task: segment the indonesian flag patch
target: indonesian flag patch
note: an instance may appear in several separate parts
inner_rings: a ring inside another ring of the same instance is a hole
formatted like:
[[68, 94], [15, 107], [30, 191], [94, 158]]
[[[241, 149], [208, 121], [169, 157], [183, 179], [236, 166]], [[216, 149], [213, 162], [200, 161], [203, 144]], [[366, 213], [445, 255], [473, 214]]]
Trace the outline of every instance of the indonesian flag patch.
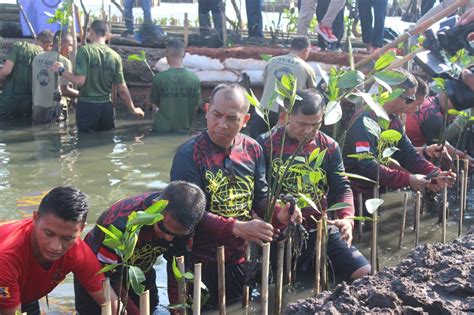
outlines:
[[356, 149], [356, 153], [366, 152], [370, 152], [370, 146], [369, 142], [360, 141], [355, 143]]
[[11, 296], [10, 292], [9, 287], [0, 287], [0, 298], [10, 298]]

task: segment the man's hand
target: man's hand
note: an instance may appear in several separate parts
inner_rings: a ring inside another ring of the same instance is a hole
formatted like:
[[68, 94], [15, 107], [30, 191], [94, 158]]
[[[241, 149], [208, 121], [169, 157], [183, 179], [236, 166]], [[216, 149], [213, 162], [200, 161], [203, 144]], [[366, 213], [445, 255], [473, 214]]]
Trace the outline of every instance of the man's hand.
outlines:
[[286, 203], [285, 207], [281, 209], [277, 215], [277, 218], [280, 223], [287, 225], [291, 222], [301, 223], [302, 221], [302, 213], [298, 206], [295, 205], [295, 208], [293, 214], [290, 219], [289, 211], [291, 205], [288, 201], [288, 203]]
[[430, 180], [425, 179], [425, 175], [417, 174], [410, 174], [409, 177], [409, 184], [412, 189], [416, 191], [422, 190], [424, 188], [428, 186], [431, 182]]
[[335, 225], [339, 230], [341, 235], [341, 239], [346, 240], [348, 247], [350, 247], [352, 243], [353, 238], [352, 233], [353, 227], [352, 222], [354, 222], [350, 219], [338, 219], [334, 220], [329, 220], [326, 222], [330, 225]]
[[470, 8], [472, 9], [467, 10], [461, 17], [457, 24], [462, 25], [466, 25], [474, 21], [474, 8]]
[[254, 242], [262, 246], [264, 242], [271, 242], [273, 238], [273, 226], [270, 224], [258, 219], [254, 219], [247, 222], [236, 220], [233, 227], [233, 234], [236, 236], [248, 241]]
[[442, 146], [442, 145], [437, 144], [433, 144], [426, 147], [426, 153], [429, 157], [433, 158], [434, 157], [439, 158], [441, 155], [442, 153], [443, 158], [447, 158], [450, 160], [452, 160], [448, 153], [447, 148]]
[[453, 185], [456, 180], [456, 174], [450, 170], [451, 171], [443, 171], [438, 174], [433, 180], [431, 184], [428, 187], [431, 191], [438, 192], [443, 188], [446, 183], [449, 188]]
[[132, 114], [140, 118], [143, 118], [144, 117], [144, 113], [142, 109], [139, 107], [134, 107], [132, 111], [131, 110], [131, 114]]
[[57, 61], [55, 62], [51, 65], [50, 70], [56, 73], [58, 73], [58, 72], [60, 68], [64, 68], [64, 64], [60, 62]]

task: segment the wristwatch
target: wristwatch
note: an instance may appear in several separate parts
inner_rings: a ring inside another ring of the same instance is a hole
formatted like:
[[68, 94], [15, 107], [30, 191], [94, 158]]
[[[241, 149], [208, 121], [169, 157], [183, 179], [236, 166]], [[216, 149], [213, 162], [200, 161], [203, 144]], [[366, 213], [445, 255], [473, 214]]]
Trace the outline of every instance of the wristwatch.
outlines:
[[60, 67], [58, 70], [58, 73], [60, 76], [64, 73], [65, 69], [64, 67]]

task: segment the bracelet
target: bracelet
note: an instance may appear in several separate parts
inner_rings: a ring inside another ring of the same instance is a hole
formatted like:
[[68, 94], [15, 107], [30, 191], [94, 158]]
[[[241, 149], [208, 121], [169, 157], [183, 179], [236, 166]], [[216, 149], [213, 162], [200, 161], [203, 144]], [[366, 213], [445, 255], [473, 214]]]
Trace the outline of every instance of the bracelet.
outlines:
[[61, 77], [62, 75], [65, 71], [65, 68], [64, 67], [60, 67], [58, 70], [58, 73]]

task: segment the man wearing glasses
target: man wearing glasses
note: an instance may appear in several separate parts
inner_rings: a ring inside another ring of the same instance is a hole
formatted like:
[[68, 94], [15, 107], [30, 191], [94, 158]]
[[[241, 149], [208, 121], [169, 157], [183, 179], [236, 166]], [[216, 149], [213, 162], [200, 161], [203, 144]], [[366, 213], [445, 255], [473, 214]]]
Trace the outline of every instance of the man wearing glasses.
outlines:
[[[398, 150], [391, 157], [402, 166], [394, 168], [384, 165], [379, 165], [375, 159], [359, 159], [351, 157], [349, 155], [368, 152], [377, 157], [379, 140], [366, 129], [363, 118], [367, 117], [377, 122], [381, 119], [369, 108], [365, 109], [361, 112], [356, 112], [345, 139], [343, 151], [344, 164], [348, 172], [358, 174], [369, 178], [373, 180], [377, 180], [377, 172], [379, 168], [380, 187], [397, 188], [410, 187], [416, 191], [427, 188], [438, 192], [447, 182], [449, 186], [455, 181], [455, 175], [449, 171], [443, 172], [417, 152], [408, 138], [398, 115], [403, 114], [416, 99], [415, 95], [418, 84], [416, 78], [406, 70], [398, 69], [396, 71], [402, 74], [406, 77], [405, 81], [398, 85], [391, 87], [404, 89], [404, 93], [394, 100], [386, 102], [383, 107], [389, 116], [390, 120], [385, 127], [383, 123], [380, 123], [382, 130], [393, 129], [401, 133], [402, 137], [395, 145]], [[373, 183], [355, 179], [351, 181], [351, 187], [357, 197], [359, 192], [363, 194], [364, 199], [373, 197]], [[438, 174], [430, 179], [426, 178], [426, 174]]]
[[[305, 271], [314, 270], [313, 263], [315, 255], [316, 227], [316, 222], [311, 218], [320, 219], [322, 210], [336, 203], [345, 202], [347, 206], [337, 211], [337, 219], [329, 220], [327, 254], [333, 268], [337, 281], [350, 281], [361, 277], [370, 273], [370, 264], [355, 247], [351, 246], [352, 238], [353, 220], [349, 217], [354, 216], [353, 196], [349, 181], [345, 176], [339, 174], [344, 171], [341, 153], [337, 142], [319, 130], [323, 120], [323, 99], [321, 95], [311, 90], [300, 90], [296, 92], [301, 99], [295, 101], [288, 118], [288, 123], [284, 126], [278, 126], [258, 138], [258, 142], [262, 145], [267, 163], [267, 174], [275, 179], [277, 174], [281, 173], [281, 167], [289, 168], [283, 183], [282, 193], [298, 197], [299, 193], [303, 193], [312, 199], [321, 208], [316, 210], [309, 206], [302, 209], [305, 227], [310, 233], [307, 245], [298, 259], [298, 270]], [[303, 170], [315, 171], [314, 166], [316, 162], [303, 163], [317, 147], [322, 151], [326, 150], [323, 162], [318, 171], [322, 178], [317, 184], [310, 181], [305, 180], [305, 176], [292, 170], [296, 168]], [[296, 159], [289, 165], [290, 160], [297, 150], [301, 143], [303, 144]]]
[[[226, 277], [226, 302], [237, 301], [242, 297], [244, 252], [245, 241], [251, 241], [259, 244], [272, 241], [274, 229], [273, 225], [285, 225], [289, 223], [289, 203], [282, 209], [278, 207], [275, 211], [272, 224], [266, 223], [255, 216], [262, 218], [268, 195], [268, 186], [266, 181], [264, 156], [260, 145], [253, 139], [239, 132], [251, 117], [248, 113], [250, 104], [245, 96], [245, 90], [239, 84], [219, 84], [212, 92], [206, 116], [208, 129], [184, 143], [178, 150], [173, 161], [170, 176], [171, 180], [184, 180], [195, 183], [205, 191], [207, 199], [206, 211], [195, 232], [192, 253], [195, 260], [202, 263], [202, 279], [211, 293], [206, 305], [211, 308], [218, 305], [217, 265], [217, 247], [225, 245]], [[301, 212], [297, 208], [290, 220], [300, 222]]]
[[[134, 211], [144, 211], [156, 201], [160, 199], [169, 201], [162, 213], [164, 218], [152, 226], [146, 226], [141, 229], [132, 258], [133, 264], [141, 268], [145, 275], [146, 279], [143, 283], [146, 290], [150, 290], [150, 305], [152, 312], [158, 305], [158, 293], [156, 285], [156, 275], [153, 266], [159, 256], [164, 255], [167, 261], [168, 279], [168, 295], [171, 304], [179, 304], [178, 297], [177, 284], [171, 270], [171, 264], [174, 256], [189, 256], [192, 236], [195, 227], [203, 215], [206, 204], [205, 196], [201, 189], [193, 184], [181, 181], [171, 182], [162, 192], [152, 192], [120, 200], [112, 206], [99, 217], [96, 223], [106, 227], [113, 225], [121, 231], [125, 231], [128, 216]], [[120, 258], [113, 250], [103, 244], [104, 234], [96, 225], [85, 237], [85, 241], [96, 255], [98, 260], [103, 264], [120, 263]], [[100, 314], [100, 308], [93, 301], [89, 295], [75, 278], [76, 310], [81, 314]], [[127, 314], [138, 314], [139, 298], [130, 288], [128, 295]], [[121, 278], [121, 273], [119, 267], [115, 270], [107, 273], [110, 278], [112, 287], [118, 295]]]

